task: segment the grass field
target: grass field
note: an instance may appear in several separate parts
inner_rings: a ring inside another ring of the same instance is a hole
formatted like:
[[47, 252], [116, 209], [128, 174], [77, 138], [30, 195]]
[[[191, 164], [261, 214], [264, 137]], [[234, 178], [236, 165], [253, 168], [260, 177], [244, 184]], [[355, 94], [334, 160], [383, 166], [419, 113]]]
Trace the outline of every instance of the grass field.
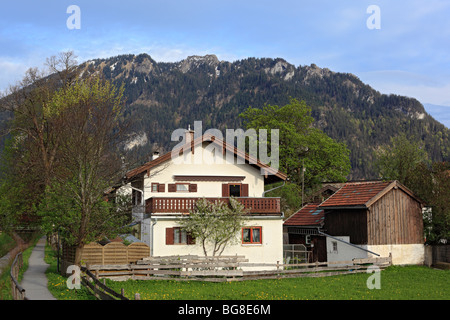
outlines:
[[[381, 289], [367, 289], [367, 281], [371, 274], [364, 273], [318, 278], [296, 278], [273, 280], [255, 280], [239, 282], [217, 283], [190, 281], [132, 281], [118, 282], [107, 280], [106, 284], [118, 292], [124, 287], [126, 297], [133, 299], [136, 292], [140, 294], [142, 300], [416, 300], [450, 300], [450, 270], [439, 270], [421, 266], [391, 266], [381, 272], [380, 279]], [[47, 250], [47, 263], [52, 264], [47, 272], [50, 290], [55, 297], [62, 300], [89, 300], [93, 299], [85, 289], [75, 290], [69, 290], [66, 285], [67, 278], [61, 276], [56, 273], [56, 260], [52, 252]]]
[[273, 280], [256, 280], [240, 282], [216, 283], [189, 281], [191, 282], [167, 281], [131, 281], [121, 282], [107, 281], [108, 286], [118, 291], [124, 287], [126, 297], [132, 299], [135, 292], [140, 292], [141, 299], [158, 300], [258, 300], [390, 300], [410, 300], [417, 299], [446, 300], [450, 299], [450, 271], [438, 270], [420, 266], [408, 266], [404, 267], [392, 266], [381, 272], [380, 277], [381, 289], [368, 289], [366, 283], [370, 274], [365, 273], [317, 278], [296, 278]]

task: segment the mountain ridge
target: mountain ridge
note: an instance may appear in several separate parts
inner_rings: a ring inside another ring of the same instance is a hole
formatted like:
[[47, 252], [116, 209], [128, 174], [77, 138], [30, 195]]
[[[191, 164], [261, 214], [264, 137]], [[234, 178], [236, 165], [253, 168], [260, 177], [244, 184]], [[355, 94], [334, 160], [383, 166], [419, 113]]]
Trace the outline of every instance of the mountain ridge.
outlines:
[[124, 119], [133, 119], [128, 144], [123, 147], [127, 161], [137, 165], [149, 160], [148, 156], [155, 150], [167, 153], [176, 142], [171, 141], [171, 134], [175, 129], [188, 127], [198, 120], [203, 121], [203, 129], [216, 128], [223, 131], [227, 128], [239, 129], [243, 127], [239, 114], [249, 107], [262, 108], [265, 104], [284, 105], [292, 98], [305, 101], [311, 108], [311, 114], [315, 120], [315, 125], [336, 141], [346, 143], [351, 153], [350, 157], [352, 169], [349, 179], [373, 179], [378, 177], [373, 166], [373, 152], [379, 147], [390, 143], [390, 139], [398, 134], [403, 133], [420, 140], [432, 161], [450, 161], [450, 130], [430, 116], [418, 100], [404, 96], [383, 94], [364, 83], [355, 74], [335, 72], [327, 68], [321, 68], [314, 64], [307, 66], [296, 66], [281, 58], [249, 58], [233, 61], [220, 60], [213, 54], [201, 56], [193, 55], [176, 62], [156, 62], [147, 52], [136, 55], [131, 54], [88, 60], [78, 65], [80, 76], [98, 74], [118, 85], [124, 85], [127, 102]]
[[402, 132], [421, 141], [433, 161], [450, 160], [450, 130], [427, 113], [423, 105], [416, 99], [393, 94], [389, 95], [383, 94], [364, 83], [355, 74], [335, 72], [327, 68], [321, 68], [314, 64], [296, 67], [282, 58], [247, 58], [231, 62], [218, 59], [214, 53], [202, 56], [194, 55], [176, 62], [157, 62], [145, 53], [136, 55], [122, 55], [105, 59], [94, 59], [79, 65], [86, 72], [99, 72], [106, 78], [118, 84], [124, 83], [128, 106], [125, 116], [134, 118], [134, 139], [139, 138], [130, 151], [144, 162], [152, 150], [168, 151], [171, 145], [170, 134], [175, 128], [186, 128], [196, 120], [203, 120], [203, 128], [216, 128], [220, 130], [243, 127], [239, 114], [250, 106], [260, 108], [265, 104], [283, 105], [288, 103], [290, 97], [305, 101], [310, 107], [317, 126], [335, 140], [346, 143], [351, 152], [352, 173], [350, 178], [359, 179], [377, 178], [373, 166], [373, 150], [390, 142], [390, 138]]

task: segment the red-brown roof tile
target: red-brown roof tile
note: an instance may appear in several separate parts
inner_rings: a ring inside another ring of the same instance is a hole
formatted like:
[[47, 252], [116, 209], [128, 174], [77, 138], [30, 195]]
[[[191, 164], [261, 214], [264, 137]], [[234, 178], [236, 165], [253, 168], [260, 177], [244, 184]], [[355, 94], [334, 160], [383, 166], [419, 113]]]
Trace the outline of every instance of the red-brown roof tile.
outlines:
[[324, 216], [324, 211], [318, 207], [320, 203], [311, 203], [313, 204], [308, 204], [303, 207], [298, 211], [287, 219], [284, 223], [284, 225], [289, 226], [307, 226], [318, 225], [323, 222]]
[[320, 203], [320, 208], [333, 207], [341, 207], [361, 206], [365, 206], [367, 202], [373, 198], [391, 184], [392, 181], [376, 181], [378, 182], [356, 183], [347, 183], [340, 189], [321, 204]]

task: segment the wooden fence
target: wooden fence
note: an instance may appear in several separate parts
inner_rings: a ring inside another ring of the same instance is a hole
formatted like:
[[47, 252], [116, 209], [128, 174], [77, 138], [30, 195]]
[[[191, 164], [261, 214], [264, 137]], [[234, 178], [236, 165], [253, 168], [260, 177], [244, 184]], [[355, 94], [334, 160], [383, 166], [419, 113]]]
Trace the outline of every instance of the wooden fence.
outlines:
[[81, 277], [81, 282], [97, 299], [102, 300], [130, 300], [125, 297], [122, 290], [121, 294], [117, 293], [113, 290], [108, 287], [103, 283], [99, 281], [97, 277], [87, 268], [82, 266], [81, 270], [86, 274]]
[[[127, 246], [120, 242], [111, 242], [103, 246], [97, 243], [91, 243], [84, 246], [81, 250], [81, 260], [83, 264], [99, 264], [103, 265], [136, 263], [135, 262], [151, 255], [149, 246], [144, 243], [136, 242]], [[62, 273], [65, 274], [67, 267], [74, 264], [76, 248], [63, 245], [62, 266]]]
[[28, 300], [25, 294], [25, 290], [19, 283], [17, 279], [18, 279], [19, 272], [23, 265], [23, 259], [22, 252], [19, 252], [15, 257], [15, 258], [11, 266], [10, 273], [11, 283], [11, 287], [13, 300]]
[[226, 281], [237, 281], [263, 279], [275, 279], [291, 277], [320, 277], [334, 275], [367, 272], [367, 268], [374, 265], [382, 269], [392, 264], [391, 256], [385, 258], [355, 259], [351, 261], [304, 263], [299, 264], [261, 263], [248, 263], [244, 256], [232, 256], [206, 257], [189, 255], [187, 256], [177, 256], [155, 257], [146, 258], [134, 264], [96, 265], [89, 265], [88, 269], [100, 278], [107, 278], [119, 281], [124, 281], [129, 279], [138, 280], [193, 280], [219, 282]]

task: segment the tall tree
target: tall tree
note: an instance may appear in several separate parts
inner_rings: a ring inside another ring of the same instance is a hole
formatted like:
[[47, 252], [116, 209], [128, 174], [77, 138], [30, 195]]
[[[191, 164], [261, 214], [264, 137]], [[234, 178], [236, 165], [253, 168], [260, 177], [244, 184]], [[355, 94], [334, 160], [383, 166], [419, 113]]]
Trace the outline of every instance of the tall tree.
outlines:
[[[312, 190], [323, 181], [345, 181], [346, 177], [350, 171], [349, 151], [345, 144], [336, 142], [319, 129], [313, 126], [314, 120], [311, 115], [311, 108], [303, 102], [292, 98], [286, 106], [266, 105], [261, 109], [249, 108], [240, 115], [244, 120], [244, 124], [247, 129], [254, 128], [258, 134], [259, 129], [267, 129], [270, 134], [270, 129], [279, 129], [279, 156], [280, 170], [286, 172], [291, 182], [299, 186], [304, 185], [305, 190]], [[270, 145], [271, 138], [269, 136], [268, 141]]]
[[[78, 75], [75, 69], [76, 62], [74, 52], [64, 52], [47, 60], [47, 70], [40, 70], [36, 68], [30, 68], [25, 74], [22, 80], [15, 85], [11, 85], [0, 101], [0, 111], [6, 112], [12, 116], [5, 131], [1, 133], [7, 136], [7, 142], [2, 154], [1, 196], [0, 215], [3, 217], [0, 222], [3, 229], [11, 232], [18, 242], [21, 242], [18, 235], [14, 231], [19, 224], [28, 223], [35, 220], [36, 208], [45, 189], [49, 185], [54, 169], [57, 165], [58, 159], [57, 153], [61, 139], [58, 117], [49, 116], [45, 111], [54, 93], [58, 88], [69, 86]], [[59, 71], [58, 75], [51, 75], [51, 72]]]
[[[44, 109], [44, 114], [51, 118], [56, 117], [60, 125], [60, 141], [58, 149], [59, 164], [54, 170], [51, 182], [47, 187], [44, 200], [40, 207], [44, 228], [49, 231], [54, 231], [54, 226], [63, 231], [62, 235], [68, 243], [81, 248], [87, 243], [108, 236], [117, 235], [130, 218], [128, 203], [124, 198], [116, 198], [108, 202], [106, 194], [109, 188], [118, 182], [123, 175], [123, 171], [118, 146], [124, 137], [121, 121], [124, 106], [123, 99], [123, 88], [117, 88], [108, 82], [95, 77], [76, 81], [66, 88], [58, 90]], [[79, 254], [75, 262], [79, 262]]]

